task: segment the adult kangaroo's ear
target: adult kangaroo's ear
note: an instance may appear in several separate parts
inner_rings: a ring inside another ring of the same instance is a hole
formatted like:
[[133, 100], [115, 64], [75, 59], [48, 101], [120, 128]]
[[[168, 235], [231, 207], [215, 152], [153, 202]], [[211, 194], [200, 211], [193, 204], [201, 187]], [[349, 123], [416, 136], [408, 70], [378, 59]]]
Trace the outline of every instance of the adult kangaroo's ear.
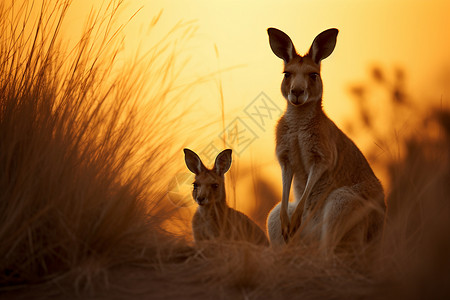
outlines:
[[333, 28], [326, 30], [321, 33], [315, 38], [309, 51], [309, 53], [316, 64], [320, 64], [321, 60], [327, 58], [333, 51], [335, 47], [338, 33], [338, 30]]
[[228, 171], [231, 165], [232, 161], [232, 151], [231, 149], [227, 149], [218, 154], [218, 155], [215, 160], [214, 169], [218, 175], [222, 176], [224, 174]]
[[193, 173], [197, 175], [206, 169], [198, 155], [196, 153], [189, 149], [186, 148], [183, 150], [185, 154], [185, 161], [188, 169]]
[[295, 48], [289, 36], [283, 32], [275, 28], [268, 28], [267, 31], [269, 36], [269, 40], [270, 46], [274, 54], [280, 58], [284, 60], [285, 63], [289, 62], [293, 57], [297, 55]]

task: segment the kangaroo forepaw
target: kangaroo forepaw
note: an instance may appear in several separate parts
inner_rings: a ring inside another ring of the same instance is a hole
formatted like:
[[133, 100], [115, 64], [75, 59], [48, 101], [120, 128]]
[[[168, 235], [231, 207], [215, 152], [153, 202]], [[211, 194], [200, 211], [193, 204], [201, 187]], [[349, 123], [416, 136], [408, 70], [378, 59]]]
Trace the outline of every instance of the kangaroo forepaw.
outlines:
[[294, 224], [290, 223], [287, 227], [283, 227], [282, 230], [282, 235], [286, 244], [293, 238], [296, 233], [298, 227], [292, 225]]
[[[293, 215], [290, 223], [289, 223], [287, 235], [287, 240], [291, 240], [293, 238], [301, 224], [301, 220], [295, 215]], [[286, 238], [285, 239], [286, 241]]]
[[286, 244], [288, 243], [290, 238], [290, 234], [289, 225], [285, 226], [283, 226], [282, 229], [282, 235], [284, 240]]

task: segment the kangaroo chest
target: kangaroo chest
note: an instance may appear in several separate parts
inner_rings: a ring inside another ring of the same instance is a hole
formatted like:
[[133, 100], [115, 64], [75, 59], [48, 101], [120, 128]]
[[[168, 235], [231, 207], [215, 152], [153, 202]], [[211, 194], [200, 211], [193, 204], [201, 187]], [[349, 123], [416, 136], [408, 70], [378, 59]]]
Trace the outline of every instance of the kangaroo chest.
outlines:
[[[281, 119], [278, 125], [277, 132], [277, 154], [280, 164], [285, 164], [293, 171], [293, 189], [295, 198], [298, 202], [304, 191], [308, 177], [315, 164], [325, 164], [329, 166], [330, 170], [335, 166], [336, 148], [326, 131], [321, 131], [321, 121], [318, 117], [314, 122], [301, 124]], [[319, 197], [326, 191], [330, 184], [327, 171], [323, 176], [314, 186], [310, 196], [306, 200], [304, 214], [315, 203], [315, 199]]]
[[280, 163], [286, 163], [291, 167], [295, 177], [297, 177], [297, 180], [306, 181], [309, 171], [314, 163], [315, 159], [322, 155], [320, 132], [308, 128], [288, 127], [277, 134], [277, 147], [276, 152]]
[[192, 222], [194, 233], [198, 239], [203, 240], [208, 240], [218, 238], [227, 238], [227, 236], [230, 236], [230, 229], [232, 224], [230, 224], [231, 219], [232, 215], [229, 209], [220, 209], [220, 211], [216, 211], [213, 207], [208, 209], [202, 208], [204, 207], [199, 207], [196, 212], [193, 218]]

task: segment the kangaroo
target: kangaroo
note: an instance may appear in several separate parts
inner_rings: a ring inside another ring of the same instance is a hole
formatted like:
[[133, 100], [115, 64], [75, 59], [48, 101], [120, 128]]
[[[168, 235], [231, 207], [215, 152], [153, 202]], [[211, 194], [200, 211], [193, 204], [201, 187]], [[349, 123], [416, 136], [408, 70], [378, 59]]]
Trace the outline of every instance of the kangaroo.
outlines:
[[[307, 54], [302, 56], [297, 53], [289, 36], [276, 28], [268, 28], [270, 46], [275, 55], [284, 61], [284, 76], [281, 86], [281, 93], [287, 101], [287, 107], [276, 128], [276, 153], [282, 172], [282, 201], [271, 210], [268, 219], [268, 231], [271, 244], [284, 244], [290, 241], [316, 241], [323, 251], [329, 253], [352, 242], [357, 242], [363, 245], [377, 235], [383, 227], [385, 209], [383, 188], [360, 150], [327, 116], [322, 109], [322, 101], [323, 85], [320, 73], [322, 60], [328, 57], [334, 50], [338, 33], [338, 29], [329, 29], [319, 34], [314, 40]], [[291, 184], [293, 184], [295, 202], [289, 203]]]
[[211, 170], [206, 168], [197, 154], [189, 149], [184, 149], [185, 157], [185, 161], [188, 169], [195, 174], [195, 180], [193, 184], [192, 196], [199, 206], [198, 207], [192, 219], [192, 227], [194, 238], [196, 243], [207, 240], [228, 240], [247, 241], [255, 244], [268, 246], [269, 242], [264, 232], [251, 220], [246, 215], [231, 208], [227, 205], [226, 200], [224, 174], [229, 170], [232, 160], [231, 155], [233, 150], [227, 149], [217, 155], [214, 166]]

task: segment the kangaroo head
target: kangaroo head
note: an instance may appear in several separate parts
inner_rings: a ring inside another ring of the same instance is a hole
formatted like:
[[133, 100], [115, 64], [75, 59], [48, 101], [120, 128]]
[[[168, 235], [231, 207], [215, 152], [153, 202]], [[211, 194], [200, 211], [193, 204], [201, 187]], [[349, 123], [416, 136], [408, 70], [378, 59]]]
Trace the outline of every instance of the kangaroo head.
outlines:
[[302, 56], [297, 53], [291, 39], [283, 32], [274, 28], [269, 28], [268, 31], [270, 46], [275, 55], [284, 60], [284, 78], [282, 82], [281, 89], [283, 96], [287, 99], [289, 103], [295, 106], [311, 102], [321, 101], [322, 98], [323, 86], [320, 74], [320, 62], [331, 54], [335, 47], [338, 29], [329, 29], [319, 34], [314, 40], [307, 54]]
[[191, 172], [195, 174], [195, 180], [193, 184], [193, 190], [192, 194], [195, 201], [201, 206], [209, 206], [219, 202], [225, 202], [225, 192], [224, 175], [228, 170], [230, 168], [232, 159], [231, 160], [232, 149], [227, 149], [218, 154], [215, 161], [214, 167], [211, 169], [206, 168], [197, 154], [189, 149], [184, 149], [186, 165]]

